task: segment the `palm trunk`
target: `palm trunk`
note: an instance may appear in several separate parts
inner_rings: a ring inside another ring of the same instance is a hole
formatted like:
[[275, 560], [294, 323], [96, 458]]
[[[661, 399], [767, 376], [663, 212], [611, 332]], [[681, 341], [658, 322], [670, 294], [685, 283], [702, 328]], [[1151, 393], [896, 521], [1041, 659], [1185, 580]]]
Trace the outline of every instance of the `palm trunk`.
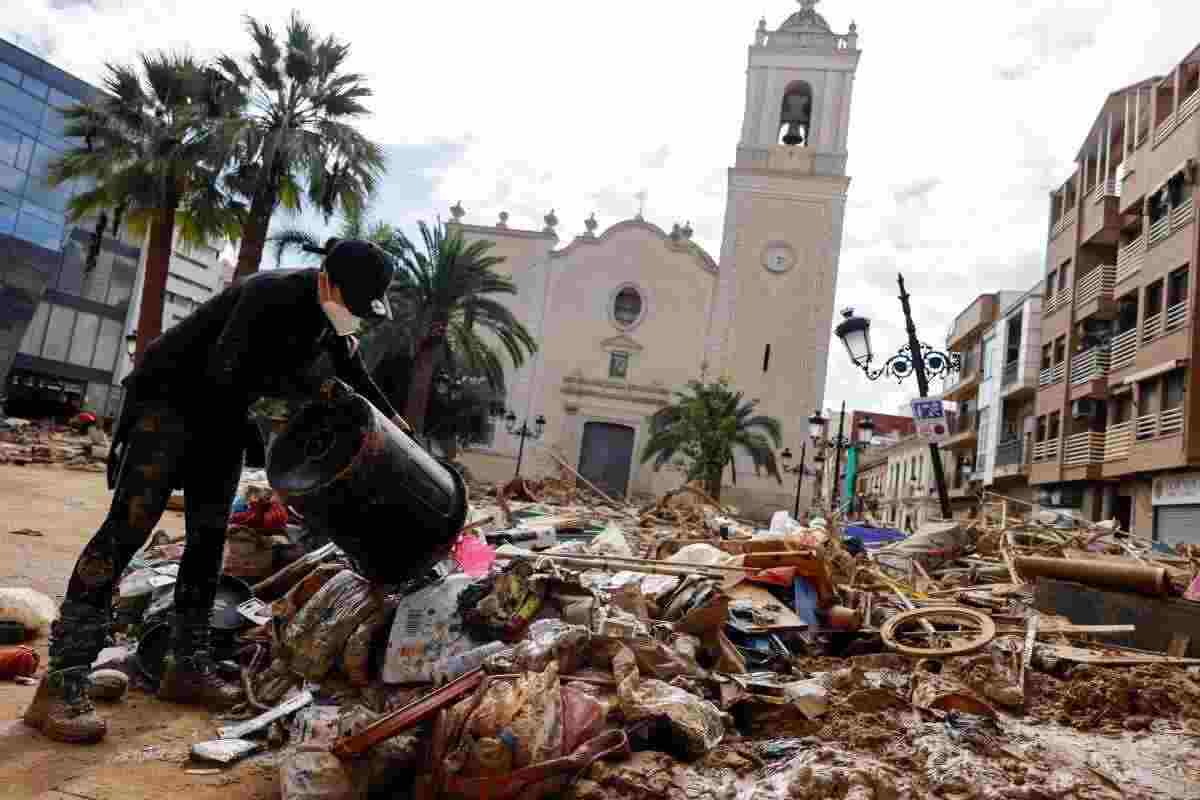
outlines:
[[424, 432], [425, 419], [428, 408], [432, 383], [440, 341], [432, 337], [427, 337], [420, 345], [416, 355], [409, 387], [405, 416], [410, 425], [418, 432]]
[[238, 256], [238, 261], [235, 273], [235, 280], [253, 274], [259, 270], [265, 248], [271, 217], [277, 201], [277, 191], [272, 186], [255, 193], [249, 214], [244, 225]]
[[714, 500], [719, 501], [720, 499], [722, 481], [721, 478], [721, 471], [717, 471], [715, 476], [711, 474], [705, 479], [704, 484], [706, 493]]
[[161, 334], [167, 281], [172, 252], [176, 212], [175, 204], [159, 212], [151, 225], [149, 241], [147, 248], [145, 273], [136, 338], [135, 363], [139, 363], [148, 345]]

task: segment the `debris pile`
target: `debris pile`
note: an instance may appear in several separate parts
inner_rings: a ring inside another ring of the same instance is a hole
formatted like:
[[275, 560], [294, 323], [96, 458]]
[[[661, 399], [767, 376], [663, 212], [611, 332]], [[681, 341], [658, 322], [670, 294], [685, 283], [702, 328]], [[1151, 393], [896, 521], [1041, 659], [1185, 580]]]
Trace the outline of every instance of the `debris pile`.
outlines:
[[[1045, 575], [1149, 603], [1176, 603], [1197, 578], [1196, 552], [1167, 550], [1106, 525], [1072, 525], [985, 506], [975, 520], [932, 523], [906, 538], [864, 523], [817, 517], [804, 526], [782, 511], [763, 529], [690, 486], [642, 506], [619, 504], [565, 477], [469, 488], [474, 507], [450, 558], [399, 586], [372, 583], [358, 563], [266, 486], [261, 472], [247, 473], [232, 511], [220, 597], [211, 623], [223, 668], [246, 688], [247, 703], [220, 721], [214, 740], [194, 744], [192, 759], [228, 766], [250, 757], [276, 760], [284, 800], [386, 796], [612, 799], [619, 797], [686, 798], [1148, 797], [1183, 796], [1168, 775], [1140, 781], [1072, 755], [1080, 737], [1099, 733], [1164, 738], [1164, 757], [1185, 758], [1200, 740], [1200, 678], [1186, 640], [1169, 654], [1116, 645], [1110, 639], [1136, 631], [1136, 624], [1088, 624], [1034, 602]], [[123, 575], [118, 592], [118, 645], [93, 677], [93, 696], [119, 703], [128, 688], [152, 691], [158, 679], [182, 543], [157, 535]]]
[[103, 465], [108, 456], [109, 444], [108, 438], [98, 426], [90, 425], [85, 433], [78, 428], [60, 425], [47, 421], [34, 422], [12, 417], [0, 420], [0, 464], [11, 464], [16, 466], [60, 464], [68, 468], [94, 472], [104, 472]]

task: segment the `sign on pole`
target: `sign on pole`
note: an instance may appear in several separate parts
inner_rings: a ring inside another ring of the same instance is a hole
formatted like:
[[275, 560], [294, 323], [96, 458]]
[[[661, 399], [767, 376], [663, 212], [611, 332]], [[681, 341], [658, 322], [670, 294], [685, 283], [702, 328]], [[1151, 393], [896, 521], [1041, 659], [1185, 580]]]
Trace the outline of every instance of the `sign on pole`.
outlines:
[[916, 426], [916, 433], [932, 442], [941, 443], [947, 436], [949, 431], [942, 399], [914, 399], [912, 403], [913, 418]]

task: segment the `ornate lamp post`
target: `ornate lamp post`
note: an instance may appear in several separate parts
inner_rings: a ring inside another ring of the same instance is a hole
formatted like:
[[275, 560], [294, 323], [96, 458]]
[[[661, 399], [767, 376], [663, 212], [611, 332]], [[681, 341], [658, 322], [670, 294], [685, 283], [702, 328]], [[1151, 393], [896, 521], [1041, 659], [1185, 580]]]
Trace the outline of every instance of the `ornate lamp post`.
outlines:
[[[830, 420], [823, 417], [819, 409], [809, 418], [810, 428], [810, 436], [817, 451], [816, 461], [821, 464], [825, 461], [821, 451], [828, 450], [835, 452], [835, 460], [831, 491], [830, 512], [837, 511], [840, 494], [840, 475], [842, 452], [859, 444], [846, 436], [844, 431], [845, 415], [845, 401], [841, 407], [838, 432], [834, 438], [822, 438], [823, 431]], [[869, 415], [865, 415], [863, 420], [858, 425], [859, 430], [868, 436], [875, 429], [875, 424]]]
[[[905, 319], [908, 342], [896, 354], [889, 358], [877, 369], [872, 369], [873, 354], [869, 333], [870, 323], [868, 319], [854, 316], [853, 308], [842, 312], [845, 318], [835, 331], [845, 346], [852, 361], [873, 381], [885, 374], [902, 381], [915, 373], [921, 399], [928, 397], [928, 380], [959, 371], [962, 357], [955, 353], [949, 354], [935, 350], [919, 341], [911, 315], [909, 300], [902, 275], [898, 275], [899, 295]], [[951, 511], [938, 443], [930, 442], [931, 458], [943, 519], [951, 519]]]
[[136, 357], [137, 336], [135, 331], [131, 331], [125, 338], [127, 353], [128, 357], [132, 360]]
[[[525, 440], [529, 438], [536, 440], [541, 438], [547, 421], [544, 416], [539, 414], [534, 421], [534, 425], [531, 430], [528, 418], [518, 426], [516, 414], [510, 410], [504, 416], [507, 430], [509, 434], [520, 437], [520, 441], [517, 464], [514, 479], [520, 478]], [[503, 412], [503, 406], [497, 403], [492, 405], [491, 411], [495, 417], [500, 417]]]
[[[801, 490], [806, 470], [806, 457], [807, 441], [802, 446], [799, 464], [795, 466], [784, 466], [782, 470], [786, 473], [797, 473], [797, 479], [793, 518], [798, 521], [799, 517], [801, 494]], [[790, 462], [793, 457], [793, 455], [789, 448], [785, 448], [781, 454], [781, 459], [785, 462]]]

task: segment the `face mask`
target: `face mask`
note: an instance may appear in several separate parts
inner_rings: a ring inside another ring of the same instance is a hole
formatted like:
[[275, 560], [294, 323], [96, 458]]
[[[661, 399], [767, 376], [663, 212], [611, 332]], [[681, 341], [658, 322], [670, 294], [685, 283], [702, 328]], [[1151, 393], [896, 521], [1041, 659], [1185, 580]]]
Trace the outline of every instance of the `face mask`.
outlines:
[[319, 278], [319, 301], [322, 309], [338, 336], [346, 336], [356, 333], [360, 326], [360, 319], [353, 314], [343, 305], [334, 298], [334, 290], [326, 273], [321, 272]]

